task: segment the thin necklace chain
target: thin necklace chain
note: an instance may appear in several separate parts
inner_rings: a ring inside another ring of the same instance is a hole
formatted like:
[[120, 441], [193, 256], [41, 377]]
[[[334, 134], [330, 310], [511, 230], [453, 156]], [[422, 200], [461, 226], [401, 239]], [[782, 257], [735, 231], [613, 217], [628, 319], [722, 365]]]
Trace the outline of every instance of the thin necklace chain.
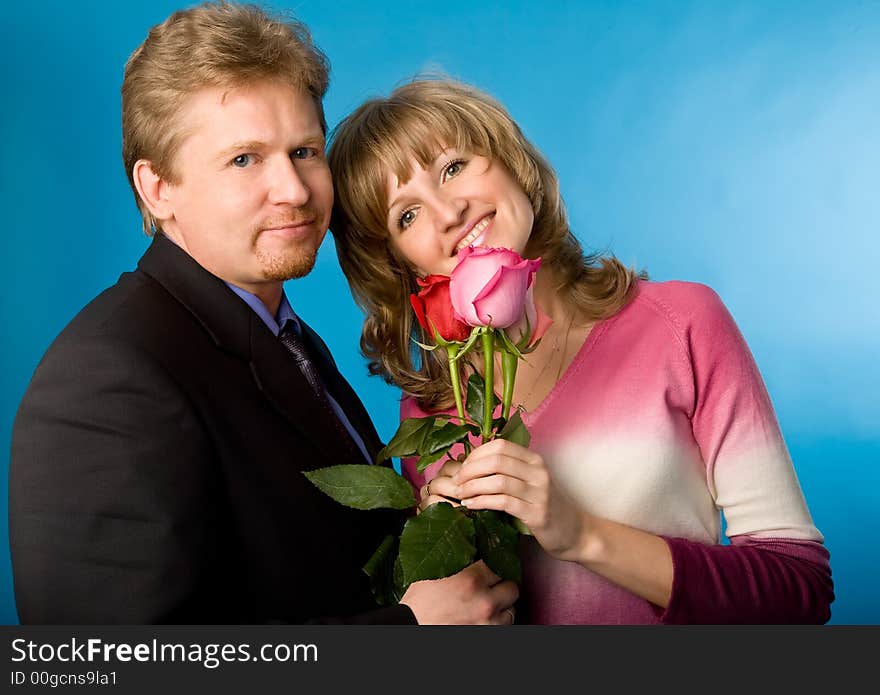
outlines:
[[[529, 391], [519, 400], [518, 405], [520, 408], [524, 408], [524, 404], [532, 394], [552, 362], [560, 347], [559, 337], [557, 336], [554, 342], [552, 349], [545, 362], [543, 367], [533, 381]], [[562, 355], [557, 370], [554, 386], [561, 378], [569, 338], [573, 323], [575, 312], [572, 312], [564, 335], [564, 339], [562, 343]]]

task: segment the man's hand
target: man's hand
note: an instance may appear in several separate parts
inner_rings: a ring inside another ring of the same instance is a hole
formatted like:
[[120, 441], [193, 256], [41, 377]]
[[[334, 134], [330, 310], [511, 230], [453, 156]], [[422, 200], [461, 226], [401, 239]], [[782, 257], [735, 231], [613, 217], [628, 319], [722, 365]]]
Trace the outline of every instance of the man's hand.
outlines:
[[400, 602], [412, 610], [419, 624], [481, 624], [510, 625], [514, 619], [513, 605], [519, 594], [516, 584], [510, 581], [503, 581], [488, 568], [483, 561], [471, 565], [455, 575], [443, 579], [421, 581], [411, 584]]

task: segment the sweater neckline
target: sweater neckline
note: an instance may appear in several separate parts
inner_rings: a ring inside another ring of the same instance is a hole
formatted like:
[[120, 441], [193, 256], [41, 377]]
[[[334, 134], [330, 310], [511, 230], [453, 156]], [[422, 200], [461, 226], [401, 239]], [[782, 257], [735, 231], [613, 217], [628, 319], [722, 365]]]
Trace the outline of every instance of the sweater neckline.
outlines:
[[[627, 306], [613, 315], [596, 323], [588, 334], [569, 365], [547, 395], [534, 410], [522, 412], [522, 421], [530, 431], [557, 399], [560, 392], [564, 390], [569, 382], [585, 364], [590, 353], [601, 338], [627, 308]], [[629, 305], [637, 298], [633, 297]]]

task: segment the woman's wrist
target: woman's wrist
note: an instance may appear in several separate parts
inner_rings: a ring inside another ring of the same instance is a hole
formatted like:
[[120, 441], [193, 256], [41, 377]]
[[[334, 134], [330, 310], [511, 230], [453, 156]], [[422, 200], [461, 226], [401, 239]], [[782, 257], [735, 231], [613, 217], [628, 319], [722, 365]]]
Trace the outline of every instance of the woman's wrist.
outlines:
[[663, 608], [667, 606], [670, 599], [673, 579], [673, 568], [671, 554], [667, 543], [662, 537], [599, 517], [584, 513], [582, 530], [576, 558], [571, 558], [586, 568]]
[[577, 541], [572, 549], [570, 560], [589, 568], [603, 562], [606, 555], [607, 545], [602, 530], [602, 524], [600, 519], [585, 511], [581, 511], [581, 529]]

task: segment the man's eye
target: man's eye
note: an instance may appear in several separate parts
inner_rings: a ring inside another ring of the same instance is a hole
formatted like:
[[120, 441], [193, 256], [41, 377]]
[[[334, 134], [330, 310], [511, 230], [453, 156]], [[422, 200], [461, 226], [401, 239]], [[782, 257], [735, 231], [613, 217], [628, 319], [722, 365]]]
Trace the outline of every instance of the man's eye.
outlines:
[[317, 149], [309, 147], [302, 147], [295, 150], [291, 156], [295, 159], [309, 159], [317, 156]]
[[416, 214], [415, 210], [407, 210], [399, 217], [398, 224], [399, 228], [404, 229], [410, 225], [415, 220]]
[[242, 154], [235, 157], [231, 162], [234, 167], [243, 168], [247, 167], [252, 161], [251, 155], [247, 154]]

